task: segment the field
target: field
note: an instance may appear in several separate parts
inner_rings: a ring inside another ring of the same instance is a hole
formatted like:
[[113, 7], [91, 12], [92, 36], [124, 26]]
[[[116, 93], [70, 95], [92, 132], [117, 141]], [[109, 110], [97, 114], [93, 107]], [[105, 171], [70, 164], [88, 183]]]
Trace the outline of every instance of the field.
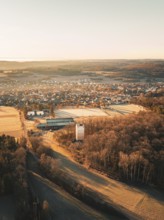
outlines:
[[19, 113], [16, 109], [11, 107], [7, 107], [1, 106], [0, 109], [0, 135], [4, 134], [16, 137], [17, 138], [21, 137], [22, 135], [22, 131], [21, 124], [20, 120]]
[[105, 110], [106, 113], [110, 116], [116, 116], [129, 114], [134, 113], [138, 113], [140, 111], [145, 111], [145, 110], [142, 106], [131, 104], [121, 104], [119, 105], [110, 105], [110, 108]]
[[55, 112], [55, 117], [60, 118], [65, 118], [70, 117], [74, 118], [85, 117], [91, 117], [108, 116], [116, 116], [128, 114], [132, 113], [136, 113], [140, 111], [142, 111], [145, 109], [141, 106], [130, 104], [123, 104], [121, 105], [111, 105], [109, 109], [88, 108], [69, 108], [57, 110]]
[[82, 117], [99, 116], [107, 116], [107, 115], [103, 110], [96, 108], [77, 108], [79, 109], [75, 108], [76, 109], [69, 108], [71, 109], [67, 108], [69, 109], [64, 109], [56, 110], [55, 113], [55, 117], [60, 118], [66, 118], [70, 117], [73, 118]]

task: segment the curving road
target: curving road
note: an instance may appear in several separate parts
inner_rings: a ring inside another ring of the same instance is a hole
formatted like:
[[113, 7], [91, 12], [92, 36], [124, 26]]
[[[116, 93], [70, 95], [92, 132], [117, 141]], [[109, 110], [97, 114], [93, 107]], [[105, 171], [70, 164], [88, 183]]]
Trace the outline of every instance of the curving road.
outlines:
[[56, 185], [40, 174], [35, 156], [32, 155], [32, 153], [28, 153], [27, 161], [28, 167], [29, 172], [28, 170], [29, 181], [31, 186], [36, 197], [40, 199], [38, 200], [42, 202], [45, 200], [47, 200], [49, 204], [50, 212], [50, 220], [54, 219], [57, 220], [105, 220], [109, 219], [110, 220], [114, 220], [114, 218], [107, 218], [98, 212], [92, 209], [81, 202], [67, 193]]

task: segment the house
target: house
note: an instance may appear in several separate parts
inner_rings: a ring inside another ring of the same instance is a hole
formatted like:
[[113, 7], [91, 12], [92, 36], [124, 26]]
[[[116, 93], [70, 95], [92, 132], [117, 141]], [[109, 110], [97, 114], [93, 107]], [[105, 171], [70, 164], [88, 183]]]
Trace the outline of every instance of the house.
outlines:
[[44, 116], [44, 111], [36, 111], [36, 116]]
[[35, 116], [35, 111], [28, 111], [27, 114], [28, 117], [32, 117]]
[[45, 115], [44, 111], [38, 111], [34, 110], [36, 111], [29, 111], [27, 112], [27, 116], [28, 118], [39, 117], [43, 117]]

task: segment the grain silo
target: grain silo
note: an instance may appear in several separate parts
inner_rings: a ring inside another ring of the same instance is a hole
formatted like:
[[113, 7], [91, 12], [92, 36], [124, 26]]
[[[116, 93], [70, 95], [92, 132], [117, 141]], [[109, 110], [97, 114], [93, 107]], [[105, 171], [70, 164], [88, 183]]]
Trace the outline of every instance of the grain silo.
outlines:
[[83, 141], [84, 139], [84, 124], [76, 124], [76, 141]]

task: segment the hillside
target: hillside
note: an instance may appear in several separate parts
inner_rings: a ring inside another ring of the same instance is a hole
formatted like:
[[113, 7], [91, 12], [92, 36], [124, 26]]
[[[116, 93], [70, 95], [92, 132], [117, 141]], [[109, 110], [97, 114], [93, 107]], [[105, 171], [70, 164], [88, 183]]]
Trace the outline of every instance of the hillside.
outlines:
[[44, 61], [22, 62], [18, 62], [0, 61], [0, 75], [4, 74], [9, 77], [14, 74], [17, 76], [18, 73], [19, 75], [23, 74], [30, 74], [34, 72], [41, 74], [43, 73], [51, 76], [57, 74], [67, 76], [80, 74], [85, 75], [89, 75], [93, 77], [98, 77], [102, 76], [107, 77], [114, 77], [119, 79], [119, 77], [123, 77], [129, 80], [132, 79], [138, 79], [146, 77], [159, 78], [163, 78], [164, 66], [164, 60], [82, 60], [80, 61]]

